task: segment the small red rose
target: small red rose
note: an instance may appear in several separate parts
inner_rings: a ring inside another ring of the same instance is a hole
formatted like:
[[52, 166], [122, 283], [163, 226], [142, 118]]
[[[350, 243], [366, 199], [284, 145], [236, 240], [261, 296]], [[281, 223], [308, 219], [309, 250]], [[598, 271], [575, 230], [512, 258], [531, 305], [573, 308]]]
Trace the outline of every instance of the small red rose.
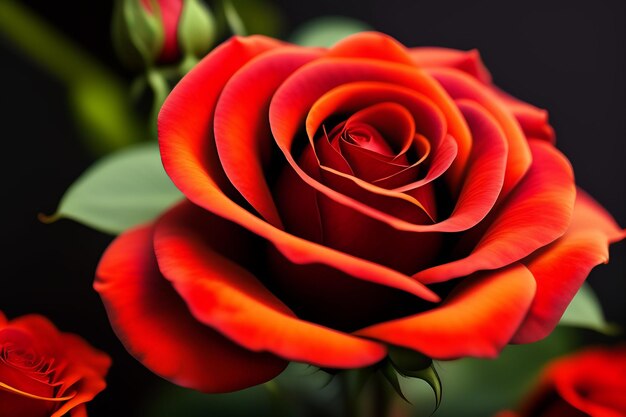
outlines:
[[[161, 63], [172, 62], [180, 57], [180, 49], [178, 43], [178, 37], [177, 32], [183, 8], [183, 0], [158, 0], [157, 3], [159, 8], [158, 12], [161, 19], [163, 31], [163, 43], [158, 60]], [[141, 0], [142, 6], [150, 13], [154, 13], [152, 2], [154, 0]]]
[[230, 391], [263, 382], [278, 374], [290, 360], [328, 368], [352, 368], [372, 365], [386, 357], [388, 344], [411, 349], [436, 359], [496, 356], [507, 343], [530, 343], [549, 335], [592, 267], [608, 260], [608, 245], [623, 238], [624, 232], [594, 200], [576, 187], [570, 163], [554, 146], [554, 136], [545, 112], [496, 90], [477, 53], [433, 48], [408, 49], [381, 33], [362, 33], [349, 37], [329, 49], [300, 47], [259, 36], [231, 39], [211, 52], [174, 88], [159, 116], [159, 139], [164, 169], [188, 200], [163, 214], [156, 222], [125, 232], [109, 248], [100, 262], [95, 286], [103, 298], [112, 324], [129, 351], [156, 373], [179, 384], [206, 391]]
[[110, 365], [110, 358], [105, 354], [93, 348], [76, 335], [59, 332], [52, 323], [42, 316], [34, 315], [25, 316], [8, 321], [0, 311], [0, 415], [8, 417], [59, 417], [67, 415], [73, 417], [87, 417], [86, 403], [106, 387], [104, 379]]
[[509, 411], [500, 413], [497, 417], [621, 417], [626, 416], [626, 345], [612, 348], [593, 348], [552, 362], [543, 372], [538, 385], [529, 397], [525, 401], [519, 414]]

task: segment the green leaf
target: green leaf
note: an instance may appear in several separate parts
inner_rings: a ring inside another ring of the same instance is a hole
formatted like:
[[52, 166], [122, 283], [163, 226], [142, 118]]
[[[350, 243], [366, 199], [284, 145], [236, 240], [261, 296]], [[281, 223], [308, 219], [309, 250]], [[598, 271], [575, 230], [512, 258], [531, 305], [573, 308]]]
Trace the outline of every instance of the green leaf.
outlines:
[[559, 325], [589, 329], [609, 335], [613, 335], [619, 332], [619, 328], [617, 326], [607, 323], [605, 319], [598, 299], [589, 285], [585, 283], [580, 289], [573, 299], [560, 320]]
[[177, 190], [163, 169], [157, 145], [153, 143], [146, 143], [127, 148], [105, 157], [92, 166], [67, 190], [60, 203], [57, 213], [48, 219], [66, 218], [74, 220], [106, 233], [117, 234], [131, 227], [150, 221], [169, 207], [183, 198], [181, 193]]
[[314, 19], [304, 24], [293, 33], [290, 39], [291, 42], [304, 46], [309, 46], [330, 47], [338, 41], [346, 37], [355, 33], [372, 30], [368, 25], [360, 21], [351, 18], [336, 16], [330, 16]]

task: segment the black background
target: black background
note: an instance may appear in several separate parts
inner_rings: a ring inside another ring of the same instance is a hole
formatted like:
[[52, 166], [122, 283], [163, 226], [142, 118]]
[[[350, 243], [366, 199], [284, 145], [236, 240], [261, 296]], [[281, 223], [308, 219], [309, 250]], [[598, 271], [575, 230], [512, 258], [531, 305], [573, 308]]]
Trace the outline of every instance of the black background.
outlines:
[[[522, 99], [548, 110], [557, 134], [557, 146], [571, 159], [578, 183], [607, 208], [623, 227], [626, 223], [626, 4], [623, 0], [575, 1], [522, 0], [445, 1], [397, 0], [348, 2], [336, 0], [294, 1], [275, 1], [285, 18], [284, 34], [314, 16], [341, 15], [357, 18], [411, 46], [434, 45], [465, 49], [478, 48], [499, 86]], [[2, 147], [0, 170], [3, 184], [0, 223], [0, 309], [10, 317], [35, 312], [48, 316], [63, 330], [77, 333], [113, 356], [115, 363], [109, 375], [109, 388], [90, 405], [90, 417], [140, 415], [141, 397], [148, 394], [156, 378], [127, 354], [111, 330], [98, 296], [92, 289], [93, 274], [99, 257], [111, 238], [69, 221], [44, 226], [36, 219], [39, 212], [52, 213], [64, 191], [93, 160], [82, 147], [78, 133], [68, 112], [64, 86], [36, 66], [0, 36], [0, 107]], [[115, 58], [109, 40], [110, 2], [54, 2], [22, 1], [108, 65], [127, 76]], [[626, 245], [622, 243], [611, 248], [611, 264], [594, 269], [590, 279], [610, 320], [626, 325]]]

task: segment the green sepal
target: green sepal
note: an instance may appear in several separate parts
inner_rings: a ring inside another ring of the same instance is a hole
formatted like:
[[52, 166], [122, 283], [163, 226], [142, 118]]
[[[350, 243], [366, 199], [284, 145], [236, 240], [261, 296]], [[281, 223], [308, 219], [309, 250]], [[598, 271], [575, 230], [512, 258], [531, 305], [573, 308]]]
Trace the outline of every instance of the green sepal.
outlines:
[[214, 44], [216, 40], [216, 22], [213, 14], [206, 4], [199, 0], [185, 0], [183, 5], [177, 33], [178, 37], [178, 43], [182, 51], [184, 56], [203, 57]]
[[[427, 383], [431, 388], [435, 396], [435, 411], [439, 408], [442, 398], [442, 385], [431, 358], [411, 350], [399, 347], [391, 346], [389, 350], [388, 362], [398, 374], [405, 377], [419, 379]], [[402, 394], [400, 389], [399, 395], [406, 400], [406, 397]], [[394, 389], [397, 387], [392, 383]], [[386, 377], [389, 381], [389, 377], [385, 374]]]
[[380, 371], [381, 373], [390, 384], [396, 393], [405, 401], [410, 404], [411, 403], [404, 394], [399, 380], [397, 371], [393, 366], [390, 361], [385, 361], [385, 363], [381, 366]]
[[132, 68], [151, 67], [161, 54], [165, 38], [161, 17], [160, 8], [157, 1], [151, 0], [152, 13], [145, 9], [139, 0], [117, 0], [114, 6], [112, 25], [112, 36], [114, 48], [123, 62]]

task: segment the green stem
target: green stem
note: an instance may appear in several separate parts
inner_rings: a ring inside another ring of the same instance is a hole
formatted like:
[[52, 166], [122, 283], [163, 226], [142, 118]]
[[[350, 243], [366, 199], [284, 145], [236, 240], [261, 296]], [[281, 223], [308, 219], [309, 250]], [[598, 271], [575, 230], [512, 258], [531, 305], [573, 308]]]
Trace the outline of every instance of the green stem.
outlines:
[[131, 105], [125, 83], [91, 56], [45, 21], [14, 0], [0, 0], [0, 34], [16, 46], [36, 63], [59, 79], [67, 87], [69, 104], [73, 107], [73, 114], [79, 126], [85, 130], [83, 137], [87, 145], [95, 154], [106, 153], [140, 140], [146, 136]]
[[170, 91], [170, 87], [164, 77], [156, 69], [149, 69], [146, 75], [147, 80], [153, 92], [153, 100], [150, 118], [150, 130], [153, 137], [157, 138], [157, 123], [158, 115], [162, 106]]
[[358, 398], [359, 390], [355, 381], [356, 371], [350, 372], [349, 370], [338, 375], [341, 385], [341, 393], [343, 400], [345, 413], [344, 417], [359, 417], [359, 403]]

